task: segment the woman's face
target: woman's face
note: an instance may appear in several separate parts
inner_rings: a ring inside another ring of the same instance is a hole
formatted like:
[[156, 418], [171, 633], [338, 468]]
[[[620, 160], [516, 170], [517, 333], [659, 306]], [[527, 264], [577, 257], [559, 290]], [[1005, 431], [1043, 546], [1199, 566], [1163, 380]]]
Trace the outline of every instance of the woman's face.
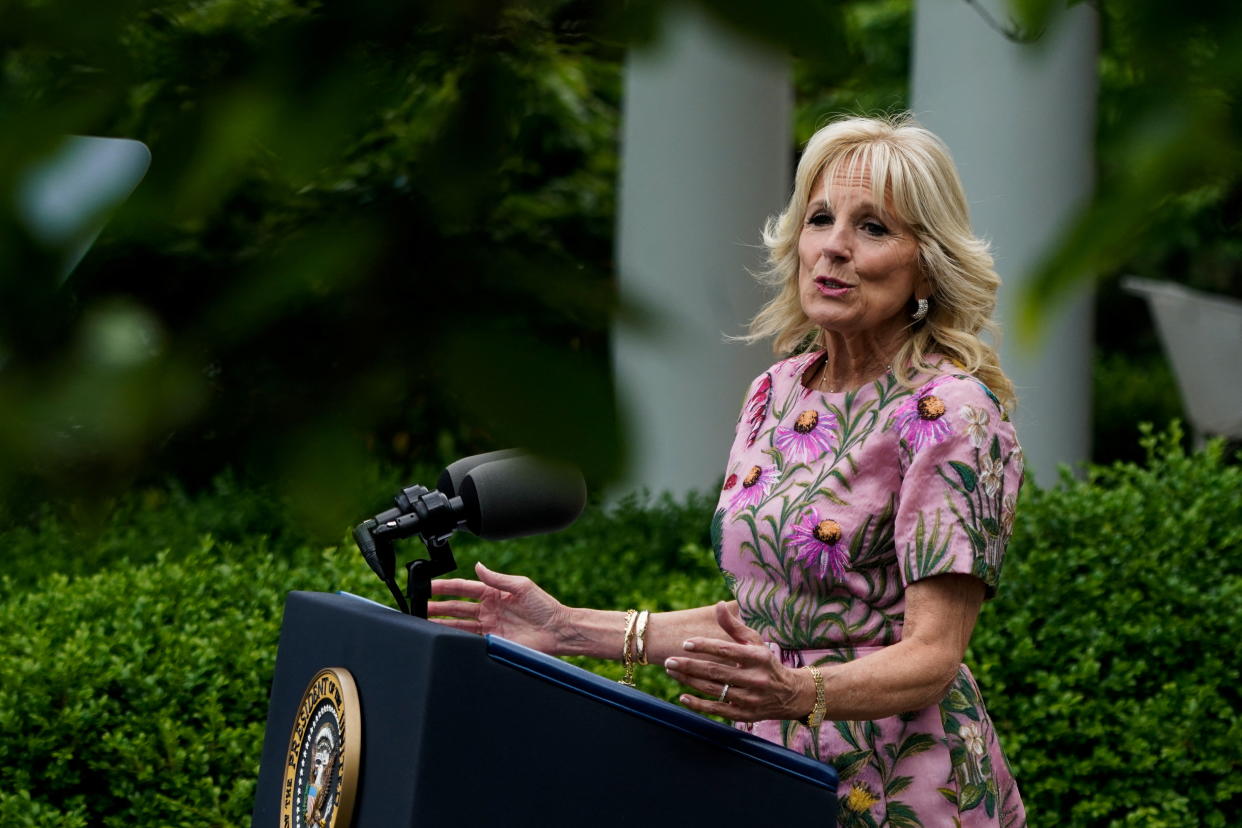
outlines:
[[849, 336], [861, 334], [883, 338], [897, 335], [909, 324], [908, 305], [917, 288], [921, 297], [928, 294], [917, 264], [918, 243], [911, 229], [872, 199], [869, 168], [850, 171], [840, 170], [828, 184], [823, 173], [813, 186], [799, 238], [799, 292], [802, 310], [812, 322], [823, 329]]

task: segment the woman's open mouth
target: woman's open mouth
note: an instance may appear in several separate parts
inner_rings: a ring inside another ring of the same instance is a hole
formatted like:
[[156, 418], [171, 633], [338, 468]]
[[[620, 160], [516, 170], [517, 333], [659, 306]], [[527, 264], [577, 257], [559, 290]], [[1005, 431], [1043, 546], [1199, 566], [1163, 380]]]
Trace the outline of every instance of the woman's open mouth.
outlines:
[[844, 294], [854, 286], [833, 277], [825, 276], [819, 276], [814, 279], [818, 291], [825, 296], [839, 296]]

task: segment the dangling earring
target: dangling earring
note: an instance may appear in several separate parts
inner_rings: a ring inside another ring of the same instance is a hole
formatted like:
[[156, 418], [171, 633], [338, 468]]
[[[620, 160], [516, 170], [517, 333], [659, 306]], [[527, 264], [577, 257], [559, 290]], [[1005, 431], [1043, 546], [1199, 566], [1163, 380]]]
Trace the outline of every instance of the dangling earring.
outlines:
[[929, 308], [929, 301], [925, 298], [919, 298], [917, 301], [917, 306], [915, 311], [912, 316], [912, 319], [917, 322], [923, 320], [927, 315]]

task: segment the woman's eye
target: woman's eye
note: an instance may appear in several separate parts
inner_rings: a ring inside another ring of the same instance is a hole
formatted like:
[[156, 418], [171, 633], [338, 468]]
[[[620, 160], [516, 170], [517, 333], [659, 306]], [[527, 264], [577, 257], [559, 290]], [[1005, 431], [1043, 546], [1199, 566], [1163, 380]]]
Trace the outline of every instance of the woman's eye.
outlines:
[[868, 221], [863, 224], [864, 231], [873, 236], [882, 236], [887, 234], [888, 232], [887, 228], [881, 223], [873, 221]]
[[815, 226], [828, 226], [832, 225], [833, 221], [831, 214], [822, 211], [813, 214], [808, 220], [808, 224]]

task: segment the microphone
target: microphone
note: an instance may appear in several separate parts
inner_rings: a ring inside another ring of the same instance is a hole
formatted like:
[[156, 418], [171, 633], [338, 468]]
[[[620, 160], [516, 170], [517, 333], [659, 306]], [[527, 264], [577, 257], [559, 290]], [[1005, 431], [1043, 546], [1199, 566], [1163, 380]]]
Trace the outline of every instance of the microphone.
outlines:
[[[426, 619], [431, 578], [456, 568], [448, 542], [452, 534], [462, 527], [484, 539], [497, 540], [557, 531], [573, 523], [585, 507], [586, 485], [578, 470], [510, 449], [463, 458], [443, 469], [434, 491], [418, 485], [407, 487], [394, 497], [395, 506], [363, 522], [354, 529], [354, 538], [369, 566], [384, 581], [402, 611]], [[395, 584], [395, 540], [419, 535], [426, 545], [431, 558], [412, 561], [406, 565], [408, 602]]]
[[587, 492], [584, 480], [576, 469], [531, 456], [519, 454], [479, 465], [464, 476], [460, 486], [461, 496], [466, 512], [465, 527], [478, 537], [489, 540], [499, 540], [553, 532], [566, 528], [576, 520], [585, 506]]
[[[429, 491], [423, 486], [412, 486], [404, 489], [393, 498], [396, 507], [382, 512], [358, 525], [353, 532], [356, 543], [369, 566], [379, 577], [387, 582], [395, 576], [395, 556], [390, 543], [377, 544], [373, 533], [380, 526], [398, 520], [403, 515], [416, 511], [415, 503]], [[517, 449], [505, 449], [461, 458], [448, 466], [439, 475], [436, 488], [451, 500], [455, 496], [462, 481], [471, 470], [484, 463], [521, 454]], [[394, 537], [408, 537], [404, 529], [413, 528], [417, 534], [417, 523], [412, 527], [407, 526]]]
[[521, 451], [517, 449], [504, 449], [462, 458], [448, 465], [440, 474], [437, 481], [436, 488], [451, 498], [460, 493], [460, 487], [466, 476], [475, 468], [483, 464], [496, 460], [504, 459], [522, 455]]
[[512, 450], [506, 450], [462, 459], [449, 466], [440, 476], [437, 490], [430, 491], [420, 486], [409, 487], [394, 498], [398, 508], [378, 514], [369, 532], [377, 539], [396, 539], [420, 535], [432, 542], [444, 542], [455, 530], [463, 528], [484, 539], [499, 540], [552, 532], [568, 527], [577, 519], [585, 505], [586, 489], [582, 476], [576, 469]]

